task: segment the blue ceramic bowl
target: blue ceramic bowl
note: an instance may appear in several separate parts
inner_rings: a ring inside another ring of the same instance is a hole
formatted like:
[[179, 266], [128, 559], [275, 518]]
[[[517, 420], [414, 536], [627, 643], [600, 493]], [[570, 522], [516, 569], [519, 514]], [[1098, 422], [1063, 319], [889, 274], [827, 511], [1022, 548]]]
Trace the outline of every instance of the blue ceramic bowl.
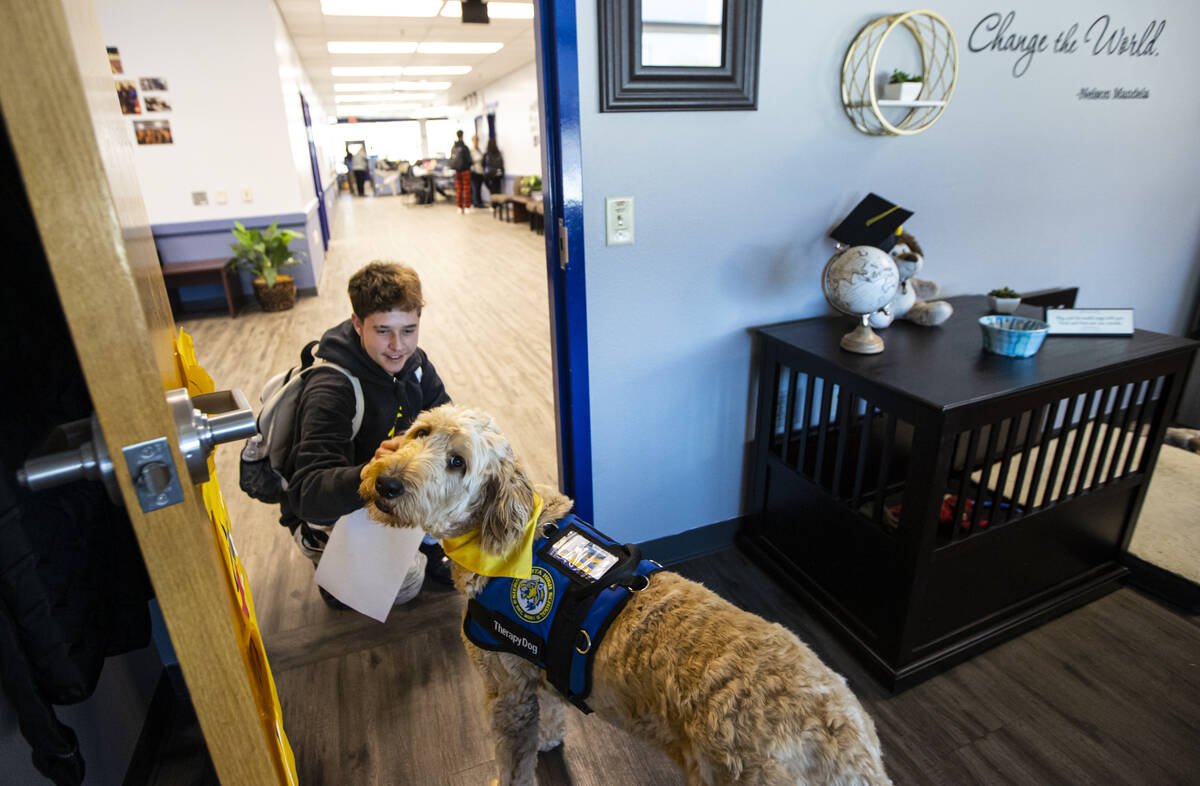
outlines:
[[979, 323], [983, 336], [983, 348], [995, 354], [1013, 357], [1029, 357], [1037, 353], [1048, 331], [1048, 324], [1041, 320], [1019, 316], [999, 315], [979, 317]]

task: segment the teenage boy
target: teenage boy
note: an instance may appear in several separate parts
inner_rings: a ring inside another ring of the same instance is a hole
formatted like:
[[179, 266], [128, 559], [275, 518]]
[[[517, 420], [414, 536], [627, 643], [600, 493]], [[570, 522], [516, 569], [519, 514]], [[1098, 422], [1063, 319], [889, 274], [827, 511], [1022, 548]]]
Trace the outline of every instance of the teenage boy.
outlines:
[[[323, 333], [316, 355], [347, 370], [361, 382], [364, 410], [360, 431], [351, 439], [356, 406], [353, 388], [346, 376], [334, 369], [311, 371], [297, 403], [295, 441], [283, 469], [288, 482], [280, 523], [289, 528], [303, 553], [317, 565], [336, 521], [365, 506], [358, 494], [361, 471], [385, 441], [403, 434], [420, 412], [451, 401], [435, 368], [418, 345], [419, 322], [424, 304], [420, 280], [413, 268], [395, 262], [373, 261], [351, 277], [348, 290], [353, 312], [349, 319]], [[437, 541], [428, 540], [419, 547], [394, 603], [404, 603], [418, 593], [425, 577], [449, 586], [449, 570]], [[321, 587], [321, 596], [334, 608], [345, 607]]]

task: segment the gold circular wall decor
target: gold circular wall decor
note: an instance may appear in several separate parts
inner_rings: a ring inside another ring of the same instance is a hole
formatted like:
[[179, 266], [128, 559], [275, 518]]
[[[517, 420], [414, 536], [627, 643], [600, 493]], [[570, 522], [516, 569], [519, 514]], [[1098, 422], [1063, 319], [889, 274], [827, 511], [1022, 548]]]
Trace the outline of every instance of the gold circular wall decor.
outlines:
[[[957, 42], [952, 29], [941, 15], [929, 10], [916, 10], [878, 18], [865, 26], [851, 44], [844, 59], [841, 80], [842, 102], [848, 117], [857, 129], [868, 135], [912, 135], [925, 130], [941, 116], [949, 102], [957, 82], [958, 57]], [[880, 51], [890, 35], [899, 27], [913, 35], [919, 49], [923, 72], [923, 84], [917, 101], [896, 101], [882, 100], [876, 95], [875, 80]], [[897, 112], [907, 109], [902, 119], [891, 123], [884, 115], [884, 110]]]

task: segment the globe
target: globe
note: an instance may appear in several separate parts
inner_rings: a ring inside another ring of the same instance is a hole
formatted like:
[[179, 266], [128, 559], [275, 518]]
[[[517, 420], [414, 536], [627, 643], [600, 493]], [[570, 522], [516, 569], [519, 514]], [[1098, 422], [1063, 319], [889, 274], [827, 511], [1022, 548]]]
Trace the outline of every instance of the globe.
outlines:
[[900, 283], [898, 269], [892, 257], [880, 249], [869, 246], [854, 246], [836, 254], [826, 264], [823, 274], [823, 287], [826, 298], [834, 308], [846, 314], [859, 317], [870, 314], [888, 304], [896, 294]]
[[822, 277], [823, 291], [828, 301], [839, 311], [859, 318], [861, 322], [854, 330], [842, 337], [840, 345], [845, 350], [861, 354], [877, 354], [885, 348], [882, 339], [872, 331], [868, 322], [870, 315], [891, 302], [900, 287], [899, 271], [892, 257], [880, 249], [869, 246], [854, 246], [835, 254], [826, 265]]

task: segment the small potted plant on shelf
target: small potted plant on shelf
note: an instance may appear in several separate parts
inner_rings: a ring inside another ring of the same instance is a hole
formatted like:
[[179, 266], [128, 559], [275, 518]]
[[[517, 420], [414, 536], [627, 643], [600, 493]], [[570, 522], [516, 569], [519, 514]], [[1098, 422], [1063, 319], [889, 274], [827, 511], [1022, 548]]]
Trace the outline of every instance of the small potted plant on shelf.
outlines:
[[990, 309], [994, 312], [1002, 314], [1011, 314], [1015, 312], [1021, 300], [1019, 293], [1007, 287], [993, 289], [988, 292], [989, 304]]
[[884, 99], [889, 100], [896, 100], [906, 102], [917, 101], [923, 86], [923, 77], [919, 75], [911, 75], [895, 68], [884, 90]]
[[284, 268], [299, 264], [289, 247], [291, 241], [302, 236], [297, 231], [277, 229], [277, 222], [273, 222], [265, 231], [256, 228], [248, 229], [235, 220], [235, 228], [231, 230], [237, 242], [230, 244], [234, 256], [226, 263], [231, 271], [247, 271], [255, 276], [252, 283], [256, 300], [264, 311], [283, 311], [293, 308], [295, 300], [295, 286], [293, 278], [280, 272]]

